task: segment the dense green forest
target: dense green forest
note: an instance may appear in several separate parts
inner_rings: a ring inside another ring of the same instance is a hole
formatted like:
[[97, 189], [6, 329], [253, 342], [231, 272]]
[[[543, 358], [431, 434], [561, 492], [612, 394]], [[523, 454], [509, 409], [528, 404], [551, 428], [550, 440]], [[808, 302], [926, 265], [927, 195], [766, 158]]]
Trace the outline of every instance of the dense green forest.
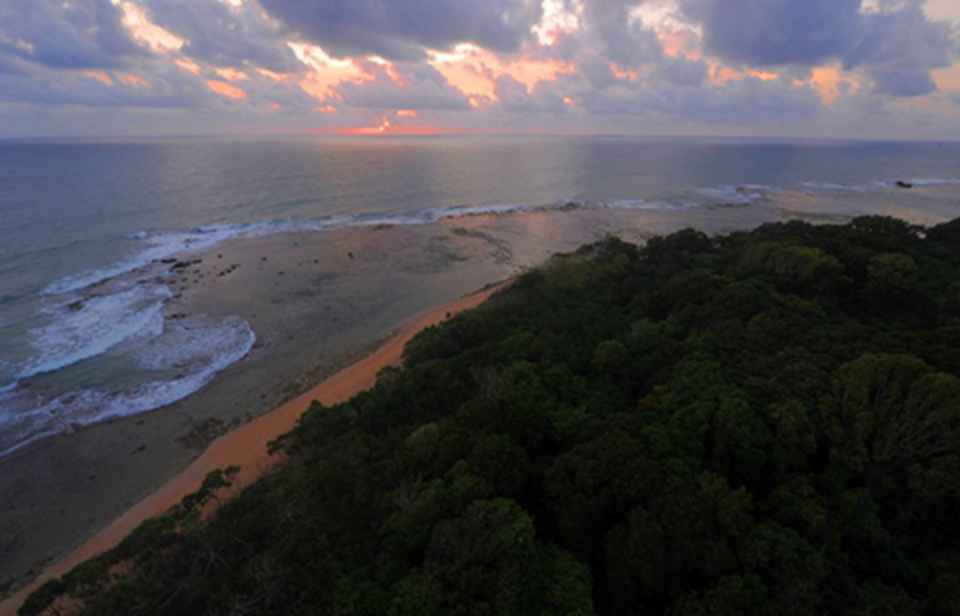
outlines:
[[82, 599], [85, 614], [567, 615], [960, 615], [960, 221], [923, 229], [890, 218], [864, 217], [840, 227], [788, 222], [716, 238], [691, 230], [652, 240], [642, 249], [613, 238], [549, 261], [482, 306], [418, 335], [407, 348], [404, 367], [383, 371], [375, 388], [336, 408], [314, 407], [276, 446], [289, 454], [289, 463], [222, 507], [208, 524], [196, 512], [230, 473], [211, 475], [207, 487], [164, 518], [148, 522], [116, 549], [37, 591], [20, 612], [35, 615]]

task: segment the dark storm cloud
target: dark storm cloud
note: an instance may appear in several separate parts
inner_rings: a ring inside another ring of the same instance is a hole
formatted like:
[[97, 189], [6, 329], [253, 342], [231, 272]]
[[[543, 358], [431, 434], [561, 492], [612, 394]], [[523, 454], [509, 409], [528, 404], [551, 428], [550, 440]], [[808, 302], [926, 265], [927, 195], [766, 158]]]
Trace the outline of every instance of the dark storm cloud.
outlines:
[[375, 76], [374, 82], [346, 83], [337, 88], [343, 103], [352, 107], [372, 109], [420, 109], [443, 110], [465, 110], [470, 108], [467, 98], [458, 90], [449, 85], [441, 74], [431, 66], [423, 64], [414, 64], [394, 65], [396, 71], [395, 76], [402, 80], [402, 85], [395, 82], [383, 68], [371, 63], [366, 69]]
[[249, 63], [277, 72], [284, 72], [298, 68], [298, 63], [282, 36], [262, 15], [259, 7], [252, 3], [247, 3], [239, 7], [231, 7], [218, 0], [149, 0], [143, 4], [149, 8], [152, 21], [186, 41], [181, 52], [198, 60], [220, 66], [235, 67]]
[[121, 65], [130, 57], [144, 54], [143, 50], [133, 41], [122, 24], [122, 12], [108, 0], [86, 0], [82, 2], [66, 2], [50, 0], [12, 0], [0, 3], [0, 56], [6, 55], [53, 68], [66, 69], [112, 68]]
[[731, 63], [762, 67], [797, 66], [810, 67], [832, 60], [841, 60], [847, 70], [860, 68], [871, 78], [876, 92], [897, 97], [925, 95], [936, 89], [930, 70], [950, 65], [957, 52], [954, 32], [948, 24], [931, 22], [922, 7], [923, 0], [879, 0], [879, 10], [863, 10], [862, 0], [680, 0], [682, 14], [703, 26], [705, 51]]
[[397, 60], [410, 60], [424, 57], [423, 48], [444, 49], [461, 42], [471, 42], [495, 51], [515, 52], [530, 35], [530, 28], [540, 20], [542, 7], [540, 0], [325, 0], [312, 2], [303, 0], [260, 0], [261, 4], [274, 17], [284, 22], [288, 27], [331, 53], [337, 56], [374, 54]]

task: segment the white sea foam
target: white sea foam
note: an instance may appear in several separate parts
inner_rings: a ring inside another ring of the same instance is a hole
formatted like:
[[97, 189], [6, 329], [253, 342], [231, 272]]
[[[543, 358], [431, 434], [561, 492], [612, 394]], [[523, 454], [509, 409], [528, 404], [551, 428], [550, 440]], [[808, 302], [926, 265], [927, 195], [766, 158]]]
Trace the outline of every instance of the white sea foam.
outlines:
[[915, 187], [926, 187], [960, 185], [960, 179], [954, 178], [920, 178], [904, 179], [895, 179], [876, 180], [868, 183], [860, 184], [848, 184], [810, 181], [802, 183], [803, 188], [816, 192], [836, 192], [859, 193], [884, 192], [900, 188], [899, 183], [904, 182]]
[[871, 184], [855, 185], [851, 185], [827, 182], [817, 182], [809, 181], [801, 184], [806, 189], [818, 192], [844, 192], [865, 193], [874, 190], [884, 190], [890, 187], [885, 182], [875, 182]]
[[103, 353], [120, 344], [132, 336], [158, 334], [158, 326], [162, 330], [162, 317], [165, 301], [172, 295], [167, 287], [160, 285], [140, 285], [114, 294], [92, 297], [71, 306], [58, 306], [46, 315], [52, 322], [30, 331], [32, 345], [37, 353], [23, 365], [19, 366], [16, 378], [21, 379], [57, 370]]
[[[145, 383], [133, 391], [111, 396], [97, 413], [85, 419], [89, 424], [116, 417], [140, 413], [162, 407], [184, 398], [200, 389], [210, 382], [216, 374], [245, 357], [253, 347], [256, 337], [249, 324], [241, 319], [235, 317], [224, 320], [205, 330], [188, 330], [187, 326], [180, 326], [180, 331], [189, 332], [182, 336], [176, 327], [169, 328], [175, 332], [157, 348], [147, 347], [139, 356], [145, 367], [188, 370], [172, 380], [158, 380]], [[186, 348], [176, 349], [177, 344], [190, 345]]]
[[[152, 340], [134, 355], [134, 361], [149, 374], [158, 376], [126, 390], [108, 391], [91, 389], [59, 395], [51, 400], [38, 399], [28, 390], [15, 390], [0, 394], [0, 458], [37, 440], [56, 434], [69, 433], [77, 427], [90, 425], [114, 418], [138, 414], [166, 406], [184, 398], [204, 387], [221, 371], [245, 357], [253, 347], [256, 338], [248, 323], [235, 317], [216, 322], [208, 317], [198, 316], [167, 328], [163, 335]], [[174, 378], [162, 378], [171, 371], [176, 371]]]
[[22, 406], [25, 395], [19, 392], [0, 394], [0, 458], [9, 454], [37, 440], [63, 431], [66, 426], [57, 426], [58, 420], [57, 407], [46, 404], [34, 409], [25, 411], [16, 408]]
[[645, 210], [655, 211], [660, 210], [682, 210], [723, 205], [748, 205], [768, 199], [770, 195], [779, 191], [773, 187], [751, 184], [749, 185], [722, 185], [699, 188], [688, 192], [686, 198], [665, 200], [627, 199], [616, 200], [603, 203], [603, 207], [616, 209]]
[[49, 295], [73, 292], [95, 285], [145, 266], [154, 261], [171, 257], [176, 254], [194, 252], [211, 248], [224, 241], [242, 233], [246, 225], [225, 225], [221, 226], [199, 228], [192, 231], [152, 234], [136, 234], [135, 238], [146, 243], [147, 247], [136, 254], [105, 268], [85, 272], [56, 281], [45, 289], [45, 293]]
[[922, 187], [935, 186], [960, 185], [960, 179], [928, 178], [914, 178], [907, 181], [915, 186]]
[[472, 206], [461, 206], [436, 210], [431, 211], [432, 218], [437, 221], [445, 219], [487, 214], [504, 214], [528, 211], [536, 209], [549, 209], [548, 205], [539, 207], [526, 204], [520, 204], [508, 203], [506, 204], [492, 204]]
[[248, 324], [238, 317], [229, 317], [218, 321], [203, 315], [197, 315], [168, 323], [163, 335], [152, 339], [134, 353], [135, 360], [142, 369], [154, 371], [175, 370], [179, 371], [195, 369], [199, 365], [212, 365], [217, 363], [219, 357], [227, 357], [239, 349], [246, 349], [243, 354], [248, 351], [247, 342], [253, 335]]
[[750, 186], [721, 186], [701, 188], [697, 190], [698, 194], [720, 203], [725, 204], [748, 205], [766, 198], [769, 191], [767, 187], [756, 185]]
[[689, 202], [679, 203], [664, 201], [650, 201], [642, 199], [621, 199], [603, 203], [603, 207], [614, 209], [652, 211], [659, 211], [689, 209], [698, 205]]

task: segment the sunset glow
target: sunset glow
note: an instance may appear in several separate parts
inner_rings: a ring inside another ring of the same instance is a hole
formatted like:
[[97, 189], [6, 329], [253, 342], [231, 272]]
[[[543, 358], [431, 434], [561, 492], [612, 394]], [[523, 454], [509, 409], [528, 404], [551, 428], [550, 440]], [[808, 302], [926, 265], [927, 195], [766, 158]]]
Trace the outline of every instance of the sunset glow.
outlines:
[[210, 90], [223, 97], [235, 100], [241, 100], [247, 97], [246, 91], [238, 87], [222, 81], [208, 80], [206, 83]]
[[127, 27], [133, 37], [154, 51], [160, 53], [167, 53], [179, 50], [185, 45], [183, 39], [151, 22], [147, 13], [142, 7], [132, 1], [124, 1], [112, 0], [114, 4], [119, 6], [123, 12], [123, 25]]
[[146, 88], [150, 85], [148, 81], [140, 76], [128, 73], [121, 73], [116, 76], [124, 85], [132, 87]]
[[450, 84], [468, 96], [497, 100], [496, 85], [498, 79], [503, 76], [509, 76], [525, 86], [529, 89], [544, 81], [555, 81], [559, 75], [575, 73], [575, 68], [570, 64], [556, 60], [519, 59], [506, 59], [474, 45], [465, 44], [457, 47], [453, 53], [433, 52], [430, 62], [446, 79]]
[[105, 72], [101, 70], [87, 70], [81, 72], [82, 75], [88, 78], [99, 82], [107, 86], [113, 86], [113, 79]]
[[[51, 85], [31, 88], [10, 82], [5, 97], [29, 109], [31, 97], [40, 97], [47, 109], [68, 116], [68, 100], [83, 100], [95, 112], [135, 127], [137, 106], [167, 112], [187, 129], [205, 130], [201, 115], [215, 109], [225, 126], [271, 121], [262, 112], [277, 103], [286, 129], [336, 129], [358, 134], [388, 134], [400, 128], [366, 123], [371, 116], [419, 121], [428, 131], [475, 131], [552, 126], [557, 133], [601, 131], [639, 133], [669, 130], [734, 133], [746, 125], [759, 132], [835, 135], [851, 126], [865, 132], [863, 117], [883, 112], [889, 116], [879, 127], [891, 134], [939, 136], [960, 131], [955, 121], [960, 104], [960, 5], [947, 0], [873, 1], [804, 4], [762, 3], [750, 9], [751, 28], [739, 27], [724, 0], [502, 0], [501, 15], [474, 0], [453, 3], [443, 21], [433, 23], [424, 13], [411, 23], [391, 23], [393, 12], [378, 12], [361, 2], [348, 12], [330, 4], [302, 4], [276, 0], [199, 0], [176, 6], [155, 0], [109, 0], [101, 27], [61, 34], [54, 46], [28, 29], [0, 26], [0, 69], [7, 48], [15, 76]], [[81, 10], [89, 0], [60, 4], [41, 0], [51, 13]], [[100, 94], [67, 96], [61, 84], [94, 89]], [[804, 23], [831, 24], [821, 33], [799, 26], [795, 13], [806, 15]], [[856, 2], [859, 11], [839, 21], [840, 6]], [[66, 57], [58, 55], [63, 45], [77, 45]], [[769, 116], [770, 109], [782, 109], [782, 118]]]

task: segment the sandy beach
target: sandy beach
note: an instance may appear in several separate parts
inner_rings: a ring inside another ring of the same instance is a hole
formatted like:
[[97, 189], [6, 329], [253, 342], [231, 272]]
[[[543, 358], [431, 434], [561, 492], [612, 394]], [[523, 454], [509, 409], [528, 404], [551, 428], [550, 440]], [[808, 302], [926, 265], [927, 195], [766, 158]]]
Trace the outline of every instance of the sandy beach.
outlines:
[[400, 362], [406, 344], [420, 331], [477, 306], [507, 283], [500, 283], [428, 311], [403, 326], [397, 334], [369, 355], [335, 374], [307, 392], [214, 441], [207, 450], [186, 469], [126, 512], [68, 556], [43, 571], [34, 581], [0, 604], [0, 616], [13, 615], [28, 595], [45, 582], [61, 575], [83, 562], [115, 546], [144, 520], [163, 513], [187, 495], [197, 490], [209, 472], [229, 466], [239, 466], [240, 470], [234, 479], [232, 490], [241, 490], [263, 475], [276, 461], [267, 451], [268, 443], [294, 428], [299, 418], [315, 401], [328, 406], [345, 401], [374, 385], [379, 370]]

